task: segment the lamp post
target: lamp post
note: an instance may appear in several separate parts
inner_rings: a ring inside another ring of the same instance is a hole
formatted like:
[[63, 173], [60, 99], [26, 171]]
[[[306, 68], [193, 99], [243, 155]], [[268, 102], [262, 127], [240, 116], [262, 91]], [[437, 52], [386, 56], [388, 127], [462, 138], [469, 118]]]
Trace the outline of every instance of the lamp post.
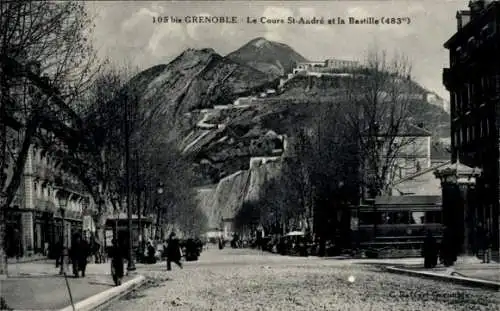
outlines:
[[[161, 216], [162, 216], [159, 202], [157, 197], [157, 213], [156, 232], [156, 236], [159, 237], [163, 238], [162, 234], [161, 236], [160, 234], [160, 230]], [[157, 186], [156, 193], [157, 191], [158, 196], [161, 196], [164, 192], [163, 184], [161, 183], [160, 182]]]
[[[118, 240], [118, 227], [119, 209], [114, 209], [114, 222], [113, 227], [114, 225], [113, 232], [114, 238], [117, 242]], [[114, 193], [112, 196], [112, 199], [117, 206], [119, 206], [119, 201], [118, 203], [119, 198], [118, 194]]]
[[127, 215], [128, 223], [127, 221], [128, 233], [128, 258], [127, 271], [132, 271], [136, 270], [134, 261], [133, 248], [133, 234], [132, 211], [131, 201], [130, 180], [130, 130], [129, 99], [126, 93], [124, 96], [124, 109], [125, 145], [125, 157], [126, 185], [127, 207]]
[[68, 258], [68, 250], [65, 235], [65, 212], [68, 202], [68, 196], [64, 196], [59, 199], [59, 208], [61, 216], [61, 248], [62, 252], [61, 253], [61, 257], [60, 274], [65, 274], [66, 272], [66, 265]]

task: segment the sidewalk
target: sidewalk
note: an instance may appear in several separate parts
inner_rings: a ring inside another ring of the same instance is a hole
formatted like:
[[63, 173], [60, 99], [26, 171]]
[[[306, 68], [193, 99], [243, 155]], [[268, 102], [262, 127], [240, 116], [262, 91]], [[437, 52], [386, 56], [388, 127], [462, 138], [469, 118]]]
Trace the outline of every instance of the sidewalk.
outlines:
[[[61, 309], [71, 305], [68, 288], [64, 277], [58, 274], [59, 270], [55, 265], [53, 260], [39, 261], [26, 263], [10, 264], [8, 268], [9, 272], [9, 278], [0, 281], [0, 296], [4, 298], [9, 307], [18, 310], [36, 310]], [[84, 300], [90, 297], [115, 288], [110, 272], [110, 263], [103, 264], [89, 264], [85, 278], [74, 278], [68, 274], [68, 281], [74, 303]], [[132, 280], [133, 276], [124, 276], [122, 287], [128, 281]]]
[[439, 264], [436, 268], [430, 269], [423, 268], [423, 263], [417, 264], [401, 264], [395, 263], [391, 266], [386, 268], [387, 271], [405, 274], [413, 276], [432, 278], [464, 284], [471, 286], [476, 286], [500, 290], [500, 264], [496, 263], [482, 263], [478, 259], [474, 260], [466, 260], [466, 262], [458, 263], [451, 267], [447, 268]]

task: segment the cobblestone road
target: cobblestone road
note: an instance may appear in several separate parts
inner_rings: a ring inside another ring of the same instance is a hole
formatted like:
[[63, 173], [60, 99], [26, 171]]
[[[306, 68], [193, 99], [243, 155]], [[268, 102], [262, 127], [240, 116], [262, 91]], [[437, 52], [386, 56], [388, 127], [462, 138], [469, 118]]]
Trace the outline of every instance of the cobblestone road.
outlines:
[[379, 310], [387, 311], [394, 310], [430, 310], [435, 311], [446, 310], [463, 311], [486, 310], [499, 310], [500, 293], [430, 280], [386, 273], [373, 266], [354, 263], [348, 260], [333, 260], [314, 258], [286, 257], [250, 250], [239, 250], [227, 249], [222, 251], [210, 250], [204, 252], [198, 262], [187, 262], [183, 271], [174, 265], [172, 272], [165, 272], [165, 263], [140, 268], [141, 272], [152, 278], [148, 288], [131, 294], [127, 297], [107, 307], [106, 311], [151, 310], [212, 310], [216, 311], [235, 310]]

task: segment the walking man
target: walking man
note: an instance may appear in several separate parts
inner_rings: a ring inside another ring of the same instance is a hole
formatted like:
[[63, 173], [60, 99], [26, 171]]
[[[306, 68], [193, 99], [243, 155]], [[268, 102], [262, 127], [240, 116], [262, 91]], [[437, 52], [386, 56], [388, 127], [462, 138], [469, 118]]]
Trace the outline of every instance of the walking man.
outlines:
[[85, 277], [85, 273], [87, 264], [87, 260], [90, 252], [89, 245], [86, 241], [81, 238], [80, 234], [76, 234], [73, 241], [70, 255], [72, 263], [74, 276], [77, 278], [79, 277], [79, 272], [82, 271], [82, 277]]
[[438, 250], [437, 242], [433, 235], [432, 235], [431, 231], [428, 231], [423, 246], [422, 251], [424, 258], [424, 266], [426, 269], [435, 268], [437, 264]]
[[181, 251], [178, 239], [176, 237], [176, 233], [172, 232], [169, 237], [166, 251], [167, 259], [167, 271], [171, 271], [171, 263], [173, 262], [179, 266], [182, 270], [182, 263], [180, 262], [182, 255], [181, 256]]
[[125, 253], [124, 248], [120, 245], [116, 239], [112, 239], [112, 246], [109, 251], [109, 256], [111, 259], [111, 272], [115, 285], [117, 286], [121, 285], [121, 281], [123, 277], [124, 273], [124, 265]]

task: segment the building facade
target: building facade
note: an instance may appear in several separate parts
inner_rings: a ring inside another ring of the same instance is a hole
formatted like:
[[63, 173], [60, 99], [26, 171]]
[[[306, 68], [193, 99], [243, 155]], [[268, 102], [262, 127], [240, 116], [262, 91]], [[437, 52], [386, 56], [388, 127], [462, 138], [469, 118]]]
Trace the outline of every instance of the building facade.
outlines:
[[[79, 182], [77, 178], [61, 169], [61, 164], [57, 162], [53, 156], [47, 153], [36, 142], [31, 145], [27, 154], [24, 171], [19, 188], [11, 205], [5, 212], [6, 228], [5, 236], [6, 242], [6, 252], [9, 257], [15, 257], [30, 256], [36, 254], [53, 255], [54, 246], [61, 242], [70, 248], [72, 234], [83, 229], [83, 219], [86, 212], [90, 212], [92, 205], [92, 199]], [[10, 145], [16, 152], [21, 141], [16, 130], [9, 129]], [[12, 162], [7, 174], [13, 174]]]
[[[382, 132], [378, 134], [376, 138], [384, 144], [380, 153], [380, 165], [379, 169], [385, 168], [385, 179], [388, 185], [392, 185], [396, 181], [415, 174], [431, 167], [431, 133], [423, 128], [422, 124], [418, 125], [407, 124], [401, 127], [398, 134], [386, 134]], [[372, 169], [365, 169], [363, 176], [366, 185], [370, 184], [372, 180], [382, 172], [375, 173]], [[362, 189], [365, 196], [370, 196], [368, 189]], [[364, 167], [371, 168], [367, 158]], [[385, 151], [390, 147], [392, 151]]]
[[344, 71], [349, 71], [360, 67], [359, 61], [344, 60], [332, 59], [328, 59], [324, 61], [299, 62], [293, 70], [293, 74], [302, 73], [300, 72], [311, 73], [324, 73]]
[[408, 125], [400, 135], [395, 138], [395, 143], [401, 146], [394, 158], [394, 165], [391, 174], [393, 178], [401, 179], [414, 174], [431, 167], [431, 133], [422, 127], [412, 125]]
[[[497, 0], [489, 3], [483, 1], [470, 1], [469, 10], [457, 12], [457, 31], [443, 46], [449, 50], [450, 65], [443, 72], [443, 82], [450, 94], [452, 162], [462, 167], [461, 172], [481, 172], [480, 176], [458, 176], [475, 181], [461, 186], [456, 183], [443, 185], [443, 209], [459, 208], [464, 211], [462, 223], [457, 230], [465, 233], [461, 238], [464, 252], [474, 252], [475, 241], [481, 238], [475, 235], [476, 227], [481, 226], [488, 232], [493, 251], [498, 257], [499, 243], [499, 160], [500, 92], [500, 60], [498, 56], [500, 51], [500, 4]], [[462, 199], [458, 202], [449, 196], [451, 202], [446, 202], [445, 194], [454, 192]], [[453, 174], [458, 175], [458, 168]]]

